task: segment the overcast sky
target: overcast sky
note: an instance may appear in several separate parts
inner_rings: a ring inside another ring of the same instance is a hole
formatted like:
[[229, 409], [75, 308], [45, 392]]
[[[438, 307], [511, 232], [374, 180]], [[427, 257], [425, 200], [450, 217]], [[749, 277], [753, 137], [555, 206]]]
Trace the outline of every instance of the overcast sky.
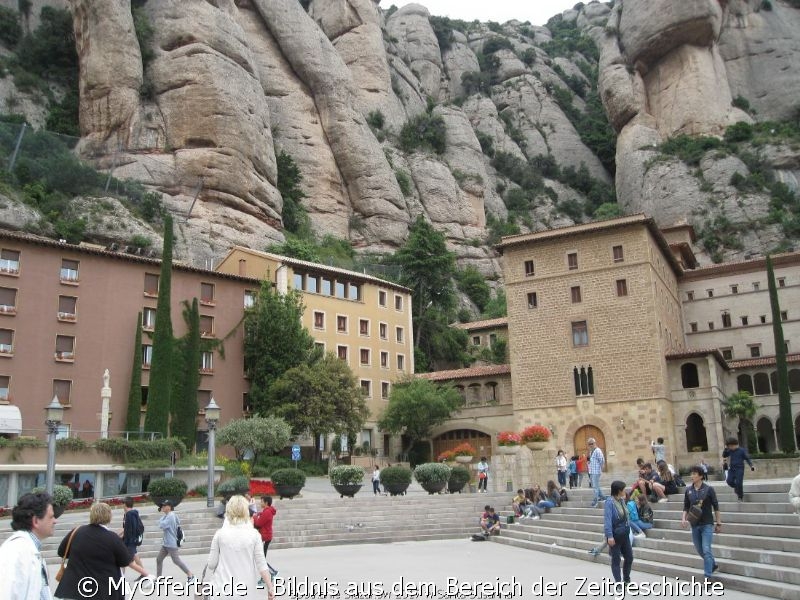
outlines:
[[548, 19], [577, 4], [578, 0], [381, 0], [380, 7], [386, 11], [392, 4], [401, 7], [407, 4], [417, 3], [427, 7], [431, 15], [442, 16], [469, 21], [477, 19], [483, 22], [488, 21], [504, 22], [512, 19], [516, 19], [523, 22], [528, 21], [535, 25], [544, 25]]

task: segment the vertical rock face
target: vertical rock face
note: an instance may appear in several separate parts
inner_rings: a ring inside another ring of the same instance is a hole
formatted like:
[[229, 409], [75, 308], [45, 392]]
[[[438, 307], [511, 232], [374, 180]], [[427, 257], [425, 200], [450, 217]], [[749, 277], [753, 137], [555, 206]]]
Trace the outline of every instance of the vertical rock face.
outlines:
[[430, 24], [428, 9], [418, 4], [408, 4], [401, 8], [389, 17], [386, 22], [387, 31], [392, 38], [397, 39], [399, 55], [409, 66], [411, 70], [419, 80], [423, 92], [435, 100], [439, 99], [441, 85], [442, 67], [441, 53], [436, 36]]

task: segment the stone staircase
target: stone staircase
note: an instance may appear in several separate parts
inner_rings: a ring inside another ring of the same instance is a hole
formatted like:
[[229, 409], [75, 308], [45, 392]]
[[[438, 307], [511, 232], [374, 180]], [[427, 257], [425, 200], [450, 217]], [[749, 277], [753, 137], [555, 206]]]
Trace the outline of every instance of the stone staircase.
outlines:
[[[714, 537], [714, 554], [720, 567], [717, 574], [727, 589], [741, 590], [765, 597], [796, 600], [800, 597], [800, 563], [797, 558], [800, 548], [800, 520], [792, 511], [787, 498], [788, 483], [752, 483], [745, 486], [745, 503], [738, 503], [732, 490], [723, 484], [714, 484], [719, 499], [723, 525], [722, 532]], [[593, 558], [587, 551], [603, 542], [603, 508], [590, 508], [591, 490], [570, 491], [570, 501], [537, 521], [525, 520], [506, 527], [500, 536], [491, 539], [495, 542], [591, 561], [610, 563], [607, 552]], [[695, 575], [702, 578], [702, 561], [695, 551], [689, 531], [679, 525], [684, 502], [681, 494], [666, 503], [653, 504], [655, 527], [647, 532], [647, 539], [637, 539], [634, 549], [634, 569], [662, 576], [686, 578]]]

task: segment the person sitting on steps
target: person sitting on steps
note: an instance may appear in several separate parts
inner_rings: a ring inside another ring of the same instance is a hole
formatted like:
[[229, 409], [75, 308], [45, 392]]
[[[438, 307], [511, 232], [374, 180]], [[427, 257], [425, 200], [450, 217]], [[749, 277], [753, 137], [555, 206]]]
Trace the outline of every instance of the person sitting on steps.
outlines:
[[499, 516], [495, 511], [494, 507], [486, 505], [485, 510], [480, 520], [480, 524], [483, 535], [487, 537], [490, 535], [499, 535], [500, 531], [500, 520]]

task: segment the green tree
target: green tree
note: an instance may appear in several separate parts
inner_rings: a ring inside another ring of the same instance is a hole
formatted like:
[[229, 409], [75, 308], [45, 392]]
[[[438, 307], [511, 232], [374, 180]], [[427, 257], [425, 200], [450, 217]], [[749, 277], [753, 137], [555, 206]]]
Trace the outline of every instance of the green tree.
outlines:
[[505, 291], [501, 289], [497, 289], [494, 297], [490, 299], [482, 316], [484, 319], [491, 319], [505, 317], [507, 316], [507, 299]]
[[272, 384], [286, 371], [301, 364], [313, 362], [317, 354], [312, 336], [303, 326], [301, 321], [304, 310], [300, 293], [293, 290], [281, 296], [270, 283], [264, 281], [253, 306], [246, 311], [244, 322], [244, 349], [245, 371], [250, 381], [249, 397], [256, 413], [263, 416], [271, 414], [274, 408], [269, 391]]
[[201, 348], [200, 317], [198, 301], [195, 297], [191, 304], [184, 302], [183, 316], [187, 326], [188, 330], [185, 336], [174, 341], [173, 361], [173, 385], [171, 393], [170, 416], [170, 436], [179, 438], [189, 448], [194, 447], [196, 434], [196, 416], [198, 412], [197, 393], [200, 381], [199, 371]]
[[253, 465], [257, 461], [259, 454], [272, 454], [284, 448], [289, 442], [291, 438], [291, 427], [283, 418], [274, 417], [256, 417], [232, 420], [218, 431], [216, 438], [217, 445], [234, 447], [238, 460], [243, 460], [245, 455], [249, 451], [253, 452]]
[[138, 313], [131, 373], [131, 380], [129, 392], [126, 422], [126, 431], [140, 431], [140, 415], [142, 400], [141, 380], [142, 366], [142, 312]]
[[778, 424], [780, 432], [779, 442], [782, 452], [795, 452], [795, 444], [791, 405], [791, 398], [788, 380], [788, 372], [786, 356], [786, 346], [783, 333], [780, 307], [771, 256], [767, 255], [766, 261], [770, 302], [772, 314], [773, 333], [775, 348], [778, 390], [779, 414]]
[[290, 424], [296, 434], [309, 433], [316, 440], [320, 435], [329, 433], [346, 434], [354, 434], [360, 431], [369, 414], [364, 395], [355, 376], [347, 364], [332, 353], [328, 353], [314, 365], [302, 364], [287, 371], [270, 387], [271, 404], [276, 414], [286, 419]]
[[302, 237], [309, 237], [311, 232], [308, 216], [301, 202], [305, 195], [300, 186], [302, 182], [302, 175], [293, 158], [283, 150], [276, 155], [277, 171], [277, 186], [284, 203], [282, 216], [285, 228], [290, 232]]
[[729, 396], [723, 403], [723, 410], [726, 416], [738, 419], [738, 426], [744, 434], [744, 448], [748, 450], [749, 433], [745, 428], [745, 422], [747, 426], [752, 431], [752, 419], [757, 410], [758, 406], [748, 392], [744, 391], [740, 391]]
[[477, 307], [479, 311], [483, 312], [490, 300], [491, 296], [491, 290], [484, 277], [475, 266], [469, 265], [463, 270], [459, 271], [457, 275], [458, 289], [467, 295], [470, 299]]
[[173, 330], [171, 319], [171, 281], [173, 238], [173, 225], [171, 216], [167, 215], [164, 220], [164, 236], [155, 323], [153, 337], [153, 347], [146, 417], [145, 418], [145, 430], [149, 432], [159, 432], [166, 438], [169, 428], [170, 400], [171, 396]]
[[407, 445], [402, 449], [405, 454], [416, 442], [429, 438], [432, 429], [448, 420], [455, 411], [463, 405], [463, 398], [453, 386], [435, 384], [429, 380], [417, 378], [395, 383], [391, 391], [388, 404], [378, 422], [378, 426], [381, 430], [395, 434], [404, 433]]

